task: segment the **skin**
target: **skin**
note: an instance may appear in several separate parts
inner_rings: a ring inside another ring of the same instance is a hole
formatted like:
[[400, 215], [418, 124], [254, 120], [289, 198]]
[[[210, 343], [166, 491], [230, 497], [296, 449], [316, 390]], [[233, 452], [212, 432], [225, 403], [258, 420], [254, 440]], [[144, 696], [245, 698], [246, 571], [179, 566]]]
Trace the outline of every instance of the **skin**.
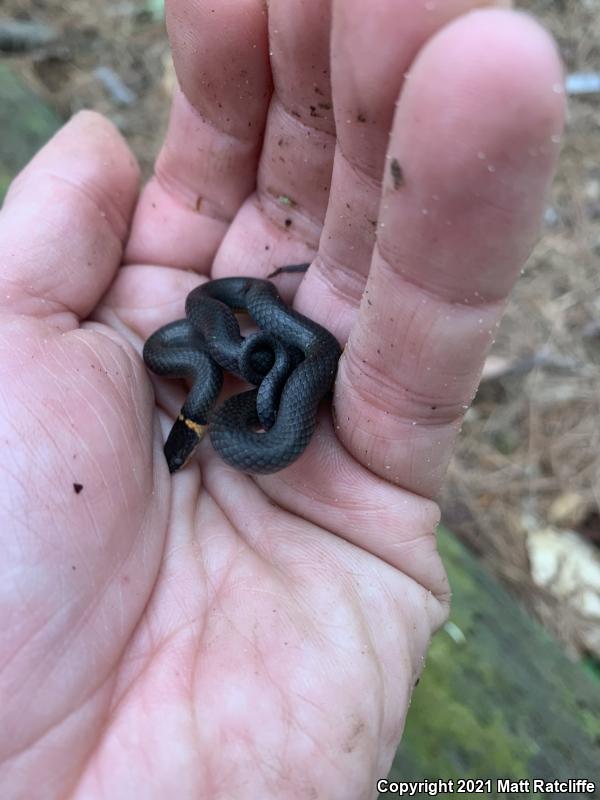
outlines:
[[[0, 796], [15, 798], [132, 798], [143, 784], [145, 798], [370, 798], [390, 765], [431, 636], [448, 615], [449, 590], [436, 550], [437, 492], [509, 291], [535, 239], [558, 151], [564, 111], [559, 60], [550, 38], [528, 17], [463, 0], [423, 4], [408, 0], [348, 0], [270, 0], [267, 16], [262, 0], [171, 1], [166, 10], [179, 83], [170, 126], [153, 178], [139, 195], [137, 165], [117, 131], [97, 114], [80, 113], [40, 152], [13, 184], [0, 215], [0, 537]], [[278, 284], [297, 309], [330, 328], [344, 345], [331, 416], [324, 409], [314, 439], [300, 460], [279, 474], [254, 479], [231, 471], [203, 443], [196, 461], [170, 478], [161, 445], [184, 396], [183, 387], [149, 378], [139, 356], [143, 340], [158, 326], [182, 315], [185, 295], [207, 275], [266, 274], [278, 265], [313, 261], [307, 276], [281, 276]]]

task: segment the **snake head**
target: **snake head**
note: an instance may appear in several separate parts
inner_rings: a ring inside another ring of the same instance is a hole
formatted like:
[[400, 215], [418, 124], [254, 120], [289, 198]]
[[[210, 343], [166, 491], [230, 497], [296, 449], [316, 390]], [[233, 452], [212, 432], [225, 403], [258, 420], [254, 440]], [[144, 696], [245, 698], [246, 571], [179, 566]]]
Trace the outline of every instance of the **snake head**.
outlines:
[[164, 453], [166, 458], [170, 473], [175, 473], [187, 464], [204, 435], [206, 429], [206, 425], [198, 423], [180, 414], [174, 424], [170, 432], [164, 447]]

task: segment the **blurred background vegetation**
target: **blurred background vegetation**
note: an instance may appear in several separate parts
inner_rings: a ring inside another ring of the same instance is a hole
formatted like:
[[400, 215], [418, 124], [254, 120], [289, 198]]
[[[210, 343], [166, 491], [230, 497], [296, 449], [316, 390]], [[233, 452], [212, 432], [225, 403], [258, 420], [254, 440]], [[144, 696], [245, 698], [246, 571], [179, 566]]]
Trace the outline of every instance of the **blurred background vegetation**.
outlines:
[[[570, 107], [559, 172], [547, 202], [541, 241], [527, 264], [486, 365], [481, 388], [465, 419], [462, 436], [442, 500], [444, 518], [454, 535], [441, 532], [441, 544], [454, 589], [453, 618], [436, 637], [424, 676], [415, 694], [403, 744], [392, 774], [409, 778], [490, 777], [585, 777], [600, 782], [600, 303], [598, 257], [600, 250], [600, 5], [599, 0], [524, 0], [519, 7], [536, 15], [556, 36], [569, 76]], [[162, 0], [3, 0], [0, 16], [0, 199], [14, 174], [65, 119], [81, 108], [93, 108], [109, 116], [128, 139], [147, 177], [164, 133], [175, 79], [164, 28]]]

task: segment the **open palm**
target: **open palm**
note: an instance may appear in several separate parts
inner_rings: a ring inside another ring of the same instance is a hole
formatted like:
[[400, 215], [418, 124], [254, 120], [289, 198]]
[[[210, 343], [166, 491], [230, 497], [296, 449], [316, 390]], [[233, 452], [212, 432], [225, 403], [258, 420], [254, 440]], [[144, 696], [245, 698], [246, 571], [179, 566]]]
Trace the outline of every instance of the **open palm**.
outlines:
[[[561, 71], [550, 39], [525, 17], [495, 9], [459, 16], [481, 2], [428, 3], [345, 0], [278, 0], [225, 3], [173, 0], [166, 10], [180, 87], [155, 175], [138, 198], [136, 163], [114, 128], [93, 113], [76, 116], [16, 179], [0, 216], [0, 432], [2, 443], [0, 526], [0, 796], [15, 798], [370, 798], [389, 767], [431, 633], [445, 619], [449, 591], [435, 545], [436, 495], [508, 292], [535, 238], [562, 122]], [[323, 411], [311, 446], [294, 465], [275, 475], [253, 478], [227, 468], [204, 441], [197, 461], [170, 477], [162, 453], [162, 440], [184, 396], [183, 387], [150, 380], [138, 355], [145, 336], [183, 313], [184, 296], [206, 276], [265, 275], [280, 264], [312, 261], [308, 275], [278, 277], [281, 291], [304, 313], [328, 327], [345, 346], [335, 388], [334, 417]]]

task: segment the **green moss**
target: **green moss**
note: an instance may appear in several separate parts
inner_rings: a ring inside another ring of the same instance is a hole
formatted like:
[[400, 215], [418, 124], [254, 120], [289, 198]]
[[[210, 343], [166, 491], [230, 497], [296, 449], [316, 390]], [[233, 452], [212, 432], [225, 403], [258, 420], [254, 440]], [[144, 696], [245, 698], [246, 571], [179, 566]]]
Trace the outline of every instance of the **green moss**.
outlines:
[[6, 192], [12, 179], [12, 174], [6, 169], [2, 163], [0, 163], [0, 203]]
[[559, 647], [482, 568], [455, 538], [442, 529], [438, 539], [453, 591], [453, 605], [450, 623], [434, 637], [426, 668], [413, 697], [404, 737], [390, 774], [391, 780], [410, 780], [462, 778], [542, 778], [553, 780], [582, 775], [600, 784], [600, 688], [579, 665], [570, 662]]
[[437, 754], [427, 771], [414, 777], [438, 778], [481, 777], [513, 777], [517, 779], [528, 774], [527, 760], [536, 750], [527, 739], [513, 735], [507, 726], [505, 717], [495, 705], [495, 698], [490, 691], [492, 670], [464, 670], [463, 665], [477, 656], [474, 640], [468, 638], [465, 644], [457, 643], [443, 630], [433, 641], [423, 677], [413, 696], [409, 722], [402, 749]]
[[46, 141], [53, 135], [60, 125], [60, 121], [51, 109], [47, 106], [29, 89], [21, 81], [6, 65], [0, 65], [0, 203], [4, 196], [11, 179], [29, 160]]

